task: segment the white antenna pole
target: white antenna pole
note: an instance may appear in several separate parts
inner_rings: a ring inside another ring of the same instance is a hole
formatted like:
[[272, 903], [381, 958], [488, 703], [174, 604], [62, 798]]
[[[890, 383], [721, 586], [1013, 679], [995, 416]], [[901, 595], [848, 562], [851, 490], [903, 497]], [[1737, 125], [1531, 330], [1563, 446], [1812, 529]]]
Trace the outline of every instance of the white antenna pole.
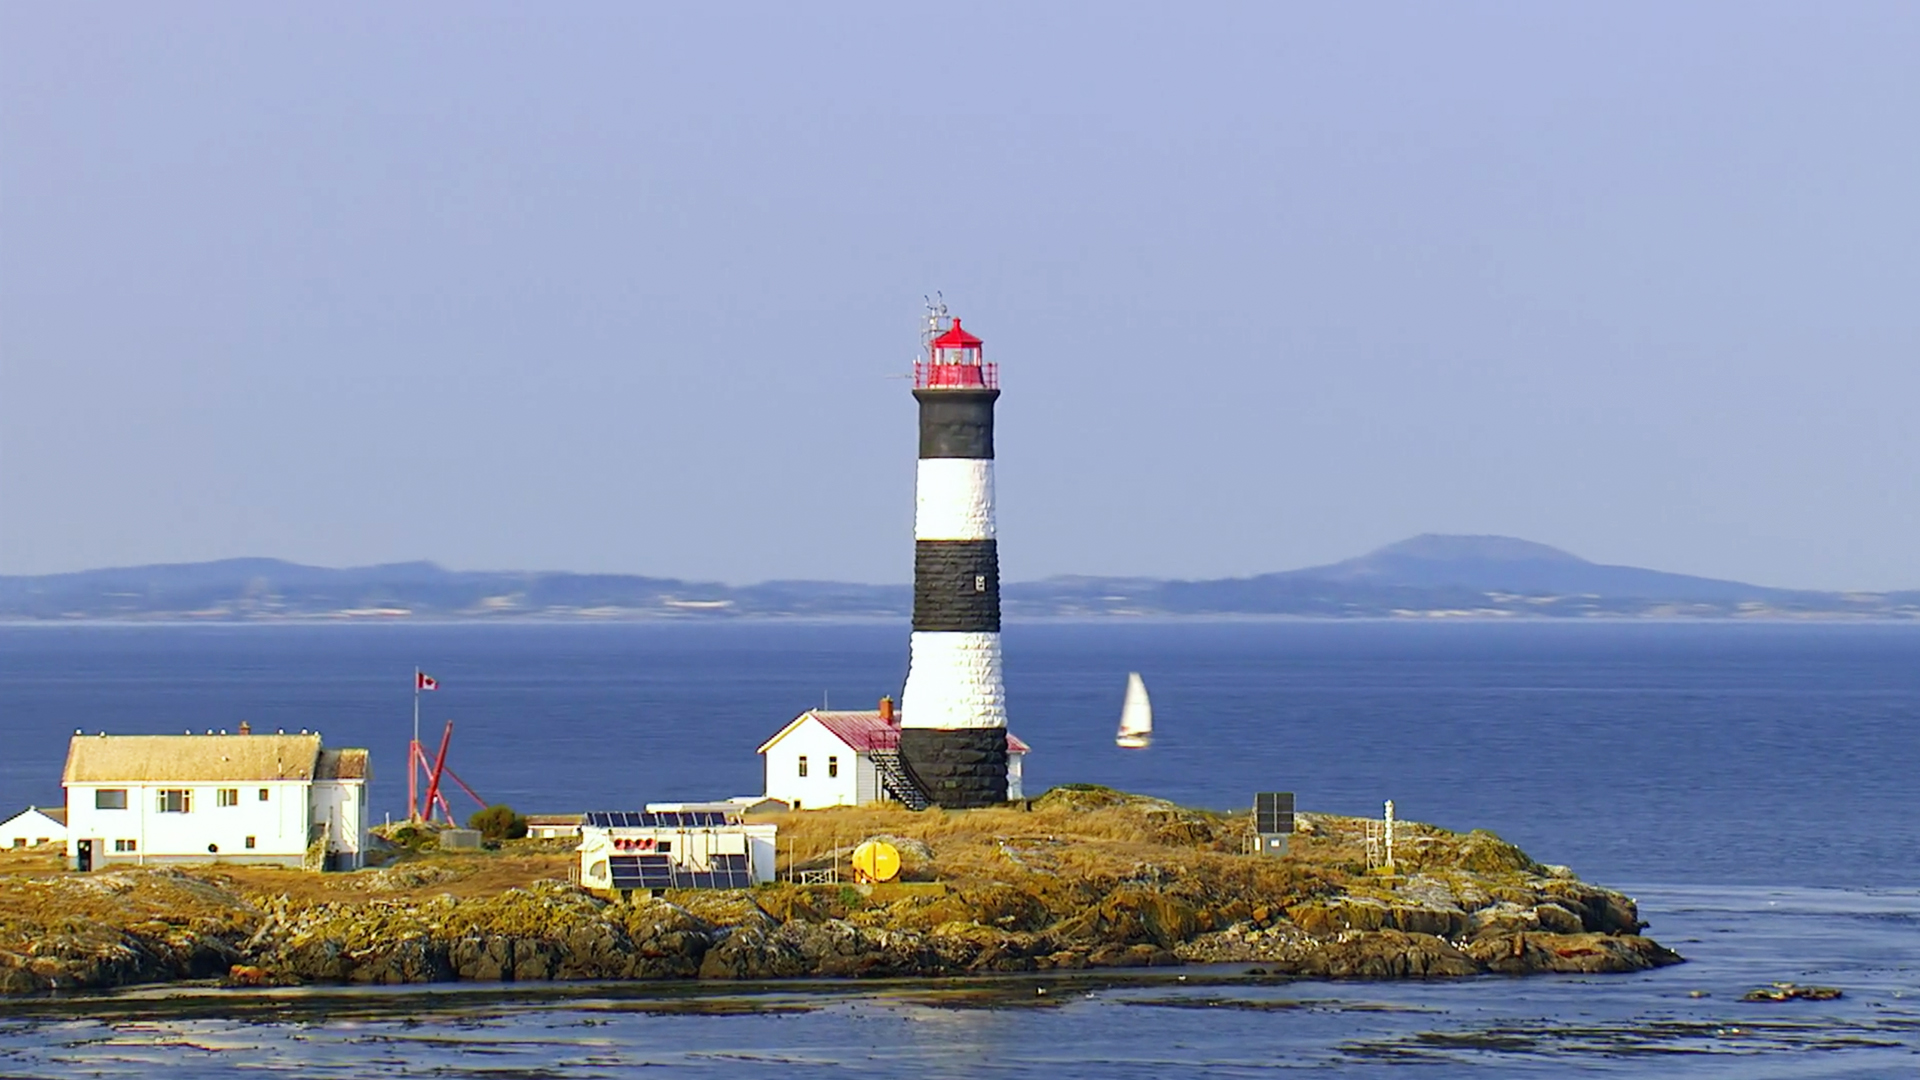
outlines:
[[1393, 873], [1395, 869], [1394, 849], [1395, 839], [1395, 810], [1393, 801], [1388, 799], [1385, 804], [1384, 834], [1385, 848], [1385, 865], [1389, 873]]

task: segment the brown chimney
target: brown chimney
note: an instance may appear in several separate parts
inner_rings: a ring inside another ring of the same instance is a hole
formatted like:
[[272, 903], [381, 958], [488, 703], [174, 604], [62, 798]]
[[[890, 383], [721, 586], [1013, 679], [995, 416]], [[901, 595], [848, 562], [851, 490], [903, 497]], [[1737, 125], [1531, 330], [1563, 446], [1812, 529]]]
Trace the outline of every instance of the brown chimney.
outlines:
[[239, 735], [250, 735], [251, 732], [250, 723], [244, 720], [239, 723], [237, 731]]
[[883, 696], [879, 702], [879, 714], [883, 722], [893, 726], [897, 721], [893, 699], [889, 696]]

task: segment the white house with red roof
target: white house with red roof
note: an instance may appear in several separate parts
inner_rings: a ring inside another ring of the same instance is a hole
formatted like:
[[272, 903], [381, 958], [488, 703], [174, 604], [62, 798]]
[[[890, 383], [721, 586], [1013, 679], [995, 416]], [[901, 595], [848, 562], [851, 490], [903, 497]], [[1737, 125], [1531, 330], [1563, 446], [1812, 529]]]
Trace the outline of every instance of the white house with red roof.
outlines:
[[[799, 810], [896, 800], [917, 809], [926, 805], [901, 769], [898, 751], [901, 718], [890, 699], [883, 698], [877, 711], [807, 710], [758, 748], [765, 765], [765, 797], [782, 801]], [[1023, 799], [1023, 764], [1030, 747], [1009, 731], [1008, 736], [1008, 799]]]

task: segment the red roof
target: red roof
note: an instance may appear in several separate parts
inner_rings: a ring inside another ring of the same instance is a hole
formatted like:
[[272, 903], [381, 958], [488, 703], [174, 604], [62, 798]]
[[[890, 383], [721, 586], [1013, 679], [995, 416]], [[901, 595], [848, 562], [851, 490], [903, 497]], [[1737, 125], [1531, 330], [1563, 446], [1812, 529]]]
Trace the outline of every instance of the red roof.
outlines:
[[955, 348], [977, 348], [983, 344], [982, 339], [963, 330], [959, 318], [955, 317], [950, 329], [935, 339], [931, 344], [934, 349]]
[[[878, 711], [833, 711], [811, 710], [809, 714], [815, 718], [852, 749], [861, 752], [897, 750], [899, 742], [899, 729], [883, 720]], [[1009, 731], [1007, 738], [1009, 752], [1024, 753], [1030, 750], [1029, 746]]]

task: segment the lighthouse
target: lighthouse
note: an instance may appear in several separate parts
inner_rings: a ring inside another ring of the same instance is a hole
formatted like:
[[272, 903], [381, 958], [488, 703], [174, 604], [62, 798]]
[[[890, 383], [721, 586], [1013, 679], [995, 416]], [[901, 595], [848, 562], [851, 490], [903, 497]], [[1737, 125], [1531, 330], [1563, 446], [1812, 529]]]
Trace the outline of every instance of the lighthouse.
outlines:
[[919, 405], [919, 455], [916, 485], [914, 588], [909, 670], [901, 702], [899, 753], [903, 765], [930, 801], [946, 808], [972, 808], [1003, 802], [1008, 796], [1008, 749], [1000, 635], [1001, 617], [994, 503], [994, 406], [999, 394], [996, 365], [983, 362], [983, 342], [940, 306], [930, 312], [925, 357], [916, 363], [913, 394]]

